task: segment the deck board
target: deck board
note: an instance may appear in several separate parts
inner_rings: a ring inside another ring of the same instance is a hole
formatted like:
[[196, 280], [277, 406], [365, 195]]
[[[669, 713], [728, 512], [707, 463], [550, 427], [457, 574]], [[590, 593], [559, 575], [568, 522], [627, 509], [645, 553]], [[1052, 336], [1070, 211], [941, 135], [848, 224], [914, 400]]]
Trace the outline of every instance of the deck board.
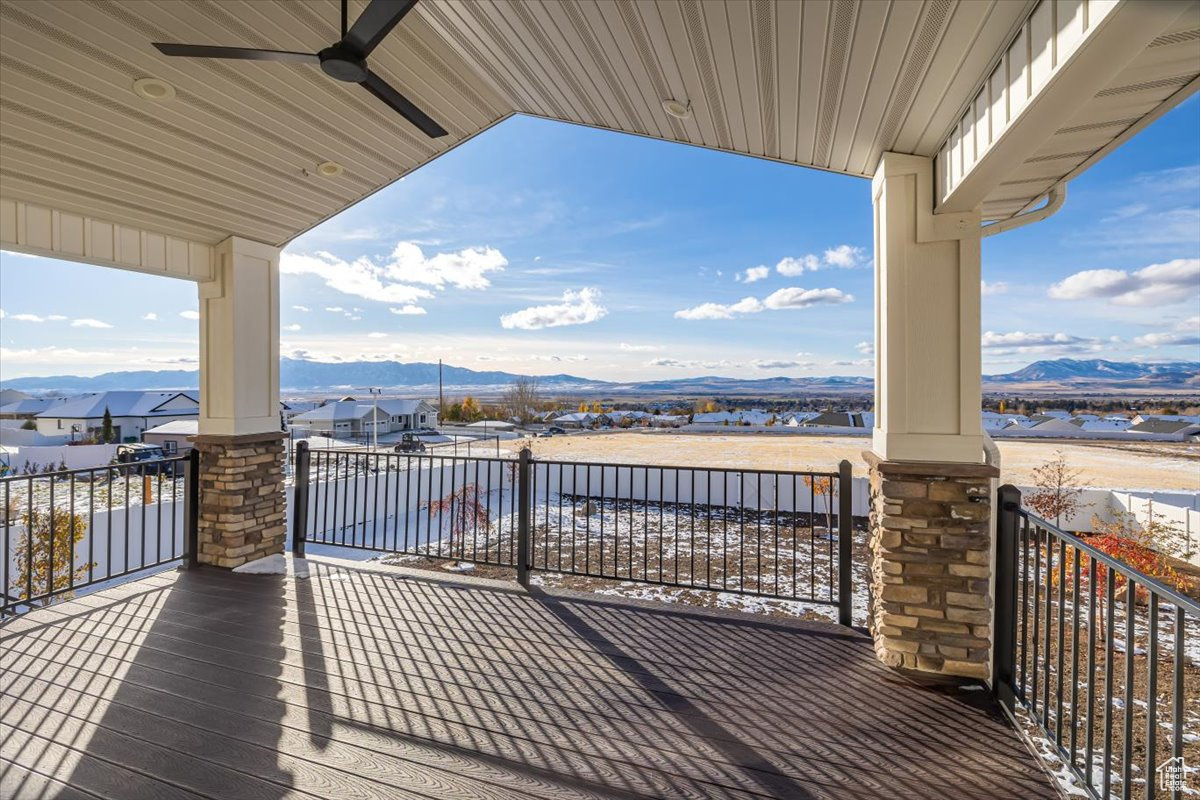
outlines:
[[865, 634], [829, 625], [778, 621], [561, 593], [530, 594], [499, 584], [325, 565], [309, 580], [233, 574], [209, 568], [163, 573], [26, 614], [0, 627], [0, 784], [4, 797], [240, 798], [631, 798], [636, 797], [785, 798], [1057, 796], [1044, 773], [981, 695], [924, 688], [878, 664]]

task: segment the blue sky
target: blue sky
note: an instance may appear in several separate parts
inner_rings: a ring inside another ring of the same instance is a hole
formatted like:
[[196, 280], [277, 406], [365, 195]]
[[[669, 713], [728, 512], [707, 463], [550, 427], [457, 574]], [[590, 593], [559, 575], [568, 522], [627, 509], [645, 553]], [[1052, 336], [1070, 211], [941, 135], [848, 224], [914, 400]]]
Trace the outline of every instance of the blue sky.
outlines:
[[[513, 118], [293, 241], [282, 259], [282, 351], [322, 360], [393, 359], [542, 374], [562, 372], [619, 381], [710, 374], [737, 376], [871, 374], [872, 299], [870, 186], [867, 180], [529, 118]], [[984, 359], [986, 371], [1007, 371], [1039, 358], [1066, 356], [1158, 360], [1200, 357], [1200, 99], [1194, 96], [1070, 185], [1066, 207], [1050, 220], [984, 240]], [[196, 287], [185, 282], [5, 253], [0, 256], [0, 377], [195, 366], [197, 348]]]

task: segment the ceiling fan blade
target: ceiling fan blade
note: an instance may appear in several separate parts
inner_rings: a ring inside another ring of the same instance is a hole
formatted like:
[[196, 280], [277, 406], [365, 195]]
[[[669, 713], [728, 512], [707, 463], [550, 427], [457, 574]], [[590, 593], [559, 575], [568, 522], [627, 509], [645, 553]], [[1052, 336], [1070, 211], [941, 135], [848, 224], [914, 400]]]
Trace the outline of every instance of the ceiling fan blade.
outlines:
[[412, 8], [418, 0], [372, 0], [342, 39], [342, 43], [350, 46], [364, 58], [369, 55]]
[[154, 47], [167, 56], [268, 61], [319, 65], [320, 61], [316, 54], [285, 51], [234, 47], [193, 45], [170, 43], [153, 43]]
[[368, 71], [367, 76], [361, 83], [366, 89], [403, 116], [428, 136], [432, 138], [436, 138], [447, 135], [447, 131], [417, 107], [397, 90], [392, 87], [375, 73]]

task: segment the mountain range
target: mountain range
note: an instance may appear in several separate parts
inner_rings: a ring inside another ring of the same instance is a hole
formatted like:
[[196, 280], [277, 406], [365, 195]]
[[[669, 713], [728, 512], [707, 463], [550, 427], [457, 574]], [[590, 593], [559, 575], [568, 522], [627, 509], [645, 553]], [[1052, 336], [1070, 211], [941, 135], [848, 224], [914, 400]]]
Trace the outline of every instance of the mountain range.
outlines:
[[[1160, 390], [1175, 391], [1200, 390], [1200, 362], [1135, 363], [1100, 360], [1059, 359], [1038, 361], [1011, 373], [984, 376], [984, 390]], [[633, 382], [602, 381], [566, 374], [537, 376], [542, 390], [553, 393], [603, 392], [607, 394], [704, 395], [731, 394], [781, 395], [801, 392], [820, 394], [859, 394], [873, 392], [873, 379], [859, 376], [736, 378], [712, 376]], [[394, 392], [429, 395], [437, 392], [439, 367], [435, 363], [382, 361], [329, 363], [282, 357], [280, 373], [283, 393], [359, 391], [373, 385]], [[124, 389], [166, 389], [195, 388], [200, 381], [196, 370], [110, 372], [90, 377], [65, 375], [11, 379], [0, 383], [0, 387], [25, 391], [75, 393]], [[482, 394], [500, 392], [521, 375], [500, 371], [480, 371], [445, 365], [442, 374], [445, 391], [457, 394], [466, 391]]]

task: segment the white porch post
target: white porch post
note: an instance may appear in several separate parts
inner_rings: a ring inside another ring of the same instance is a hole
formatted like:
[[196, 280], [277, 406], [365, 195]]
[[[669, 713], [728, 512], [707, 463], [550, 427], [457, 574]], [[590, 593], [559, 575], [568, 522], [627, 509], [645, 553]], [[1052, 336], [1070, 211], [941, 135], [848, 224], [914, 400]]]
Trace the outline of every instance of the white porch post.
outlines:
[[873, 180], [876, 274], [876, 419], [870, 463], [872, 606], [868, 616], [878, 657], [890, 666], [959, 677], [988, 678], [991, 653], [991, 482], [999, 470], [986, 464], [981, 423], [980, 287], [980, 212], [934, 215], [933, 159], [887, 152]]
[[933, 215], [933, 159], [887, 152], [873, 180], [876, 272], [876, 367], [877, 411], [873, 439], [873, 451], [884, 460], [982, 463], [980, 320], [980, 212]]
[[200, 419], [196, 447], [200, 454], [199, 561], [230, 568], [283, 550], [285, 538], [285, 497], [282, 472], [284, 448], [279, 401], [279, 248], [232, 236], [214, 247], [214, 280], [199, 283], [200, 315]]
[[200, 382], [201, 404], [199, 431], [201, 435], [233, 436], [280, 431], [279, 384], [279, 248], [231, 236], [214, 249], [216, 279], [198, 284], [200, 305]]

